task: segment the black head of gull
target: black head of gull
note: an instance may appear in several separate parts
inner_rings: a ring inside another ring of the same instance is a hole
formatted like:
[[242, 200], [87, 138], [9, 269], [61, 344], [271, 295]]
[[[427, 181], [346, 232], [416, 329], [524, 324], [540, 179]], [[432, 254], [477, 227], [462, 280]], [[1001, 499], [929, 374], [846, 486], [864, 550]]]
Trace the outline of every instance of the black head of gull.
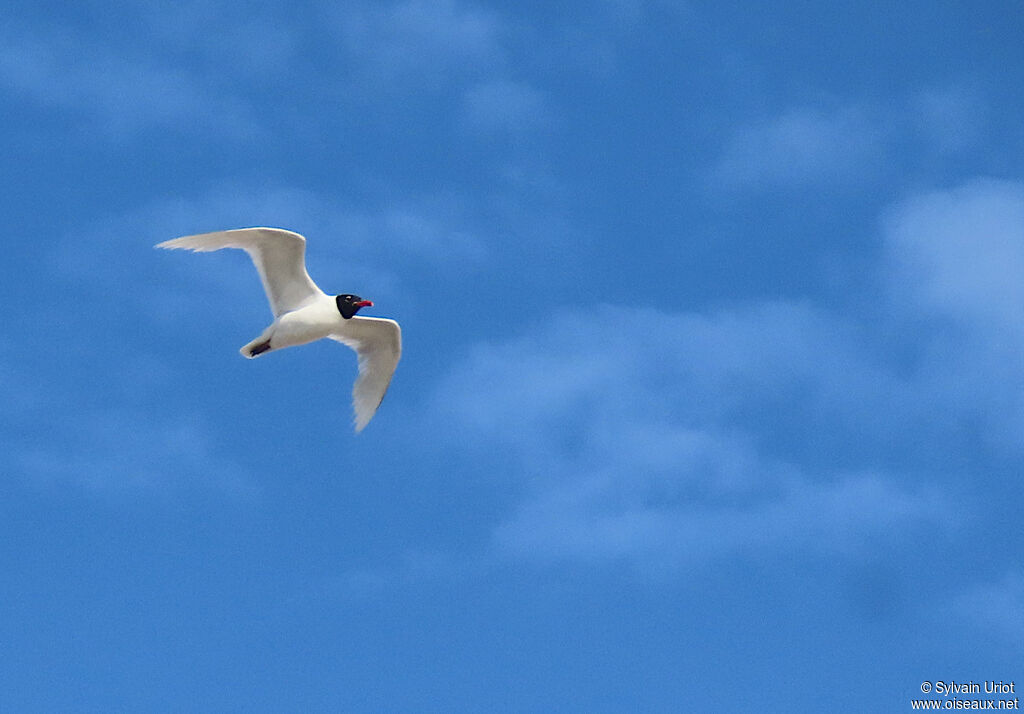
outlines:
[[374, 306], [371, 300], [363, 300], [360, 296], [349, 294], [336, 295], [336, 302], [337, 308], [343, 318], [347, 320], [352, 318], [361, 308]]

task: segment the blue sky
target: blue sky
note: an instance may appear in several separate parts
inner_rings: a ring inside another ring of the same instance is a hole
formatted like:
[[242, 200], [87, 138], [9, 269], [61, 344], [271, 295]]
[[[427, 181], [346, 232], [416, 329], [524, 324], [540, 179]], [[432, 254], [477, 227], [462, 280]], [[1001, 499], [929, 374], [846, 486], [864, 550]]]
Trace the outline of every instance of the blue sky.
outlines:
[[[902, 711], [924, 680], [1020, 680], [1024, 658], [1024, 538], [1020, 525], [1024, 455], [1024, 69], [1024, 15], [1016, 3], [695, 3], [624, 0], [573, 3], [390, 0], [330, 3], [38, 3], [4, 8], [0, 68], [6, 338], [0, 346], [0, 644], [0, 703], [6, 711]], [[405, 352], [384, 405], [364, 433], [353, 435], [349, 400], [355, 357], [337, 344], [317, 344], [247, 363], [236, 352], [270, 321], [256, 272], [240, 251], [193, 256], [152, 251], [152, 244], [180, 235], [254, 225], [284, 226], [308, 236], [308, 272], [329, 293], [360, 293], [403, 326]]]

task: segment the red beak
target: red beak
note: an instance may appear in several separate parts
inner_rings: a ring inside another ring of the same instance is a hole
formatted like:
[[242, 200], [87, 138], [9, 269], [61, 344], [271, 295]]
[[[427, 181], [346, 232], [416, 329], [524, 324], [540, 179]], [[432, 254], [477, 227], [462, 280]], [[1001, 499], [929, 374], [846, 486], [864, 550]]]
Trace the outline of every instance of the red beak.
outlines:
[[354, 304], [358, 308], [369, 307], [373, 306], [373, 302], [369, 300], [363, 300]]

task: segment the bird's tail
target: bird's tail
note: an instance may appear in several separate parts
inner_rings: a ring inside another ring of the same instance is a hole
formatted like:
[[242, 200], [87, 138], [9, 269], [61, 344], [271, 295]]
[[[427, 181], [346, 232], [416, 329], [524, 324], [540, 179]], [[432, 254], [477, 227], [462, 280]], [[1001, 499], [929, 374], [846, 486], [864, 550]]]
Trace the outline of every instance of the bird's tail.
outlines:
[[241, 348], [240, 353], [248, 359], [252, 359], [272, 349], [271, 344], [271, 339], [265, 335], [261, 335]]

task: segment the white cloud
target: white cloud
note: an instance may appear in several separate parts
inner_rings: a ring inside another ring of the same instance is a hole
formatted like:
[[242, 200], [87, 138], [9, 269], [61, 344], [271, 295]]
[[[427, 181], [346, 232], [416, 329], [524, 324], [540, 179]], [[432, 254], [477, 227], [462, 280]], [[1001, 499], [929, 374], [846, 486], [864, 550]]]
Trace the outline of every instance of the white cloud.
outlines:
[[[701, 462], [694, 468], [684, 460], [676, 464], [673, 479], [657, 479], [653, 491], [676, 491], [674, 502], [652, 504], [650, 476], [641, 464], [632, 466], [633, 472], [590, 474], [570, 486], [549, 490], [520, 507], [496, 532], [497, 544], [508, 553], [546, 559], [628, 560], [646, 569], [667, 568], [732, 555], [748, 556], [798, 551], [814, 555], [864, 557], [879, 539], [895, 539], [925, 523], [951, 523], [950, 506], [922, 489], [911, 491], [894, 486], [891, 478], [872, 475], [844, 475], [825, 482], [791, 474], [780, 479], [777, 466], [753, 460], [743, 479], [757, 483], [753, 489], [710, 497], [688, 493], [690, 478], [713, 481], [719, 464]], [[727, 451], [716, 455], [725, 461], [726, 472], [735, 456]]]
[[[922, 526], [951, 528], [974, 514], [952, 501], [962, 479], [985, 480], [986, 459], [1015, 458], [1024, 442], [1024, 394], [1010, 386], [1024, 383], [1024, 363], [1020, 359], [1024, 333], [1024, 185], [986, 180], [910, 198], [887, 212], [882, 233], [885, 249], [869, 284], [889, 283], [865, 316], [841, 315], [800, 303], [759, 301], [701, 314], [599, 306], [557, 312], [521, 336], [476, 345], [439, 387], [433, 408], [463, 445], [489, 459], [493, 470], [521, 486], [518, 500], [494, 531], [494, 543], [502, 552], [522, 557], [595, 561], [622, 560], [644, 568], [706, 560], [725, 554], [752, 554], [795, 549], [860, 556], [879, 540], [910, 536]], [[889, 352], [887, 333], [915, 342], [910, 352]]]
[[[821, 418], [844, 421], [864, 438], [885, 438], [885, 430], [864, 417], [884, 408], [893, 418], [921, 416], [906, 392], [914, 387], [878, 364], [857, 344], [858, 330], [837, 317], [796, 302], [761, 302], [707, 313], [669, 313], [648, 309], [624, 309], [600, 306], [585, 310], [555, 312], [538, 331], [497, 345], [478, 345], [443, 390], [447, 407], [465, 415], [466, 429], [484, 436], [493, 431], [501, 439], [519, 438], [535, 450], [550, 426], [566, 427], [566, 414], [597, 402], [617, 418], [631, 415], [677, 419], [694, 427], [729, 423], [750, 410], [752, 405], [798, 408]], [[493, 400], [479, 400], [478, 390], [515, 404], [515, 409], [493, 409]]]
[[889, 212], [883, 226], [887, 250], [885, 270], [895, 311], [908, 321], [927, 320], [952, 323], [947, 330], [938, 332], [929, 339], [920, 376], [945, 410], [973, 418], [982, 426], [981, 437], [988, 443], [1018, 452], [1024, 444], [1024, 393], [1007, 385], [1024, 384], [1024, 362], [1019, 358], [1024, 347], [1024, 205], [1024, 183], [978, 179], [951, 190], [931, 192], [903, 202]]
[[914, 308], [936, 315], [946, 315], [968, 324], [981, 322], [987, 329], [997, 327], [1021, 334], [1024, 329], [1022, 310], [1024, 301], [1024, 184], [1009, 181], [977, 180], [952, 190], [931, 192], [903, 202], [890, 212], [885, 223], [886, 239], [891, 265], [891, 286], [898, 297], [912, 302]]
[[908, 96], [895, 98], [885, 104], [851, 102], [830, 108], [809, 104], [788, 107], [758, 121], [745, 123], [733, 128], [724, 141], [720, 156], [709, 172], [714, 187], [731, 189], [804, 188], [814, 186], [834, 187], [861, 183], [866, 180], [883, 176], [888, 164], [899, 160], [908, 142], [917, 146], [924, 158], [918, 162], [925, 171], [931, 162], [941, 166], [951, 154], [965, 151], [976, 143], [985, 125], [987, 105], [981, 93], [962, 83], [928, 88]]
[[[855, 555], [881, 534], [891, 537], [925, 523], [952, 522], [946, 503], [898, 473], [868, 468], [869, 461], [856, 462], [865, 442], [883, 443], [902, 420], [916, 417], [914, 401], [901, 396], [911, 386], [873, 366], [838, 319], [798, 304], [766, 303], [709, 314], [667, 314], [650, 310], [605, 308], [559, 313], [531, 334], [494, 345], [479, 345], [440, 388], [435, 406], [465, 447], [502, 455], [493, 468], [508, 471], [523, 484], [524, 498], [494, 533], [501, 551], [527, 557], [595, 560], [622, 559], [644, 568], [710, 559], [728, 553], [753, 553], [791, 549]], [[785, 421], [787, 432], [801, 434], [800, 443], [782, 444], [772, 433], [775, 421]], [[850, 469], [833, 464], [844, 460], [855, 462]]]
[[728, 140], [712, 175], [715, 182], [726, 187], [761, 187], [770, 185], [799, 186], [820, 182], [844, 182], [860, 179], [871, 174], [882, 160], [885, 150], [886, 132], [882, 125], [861, 108], [849, 107], [828, 111], [805, 107], [790, 109], [773, 118], [739, 128]]

